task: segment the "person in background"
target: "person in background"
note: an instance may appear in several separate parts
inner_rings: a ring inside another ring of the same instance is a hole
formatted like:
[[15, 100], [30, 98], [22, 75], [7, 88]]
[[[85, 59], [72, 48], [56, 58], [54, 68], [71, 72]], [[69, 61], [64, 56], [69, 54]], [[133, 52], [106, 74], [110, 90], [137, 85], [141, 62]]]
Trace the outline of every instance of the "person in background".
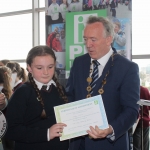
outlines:
[[110, 10], [112, 13], [112, 17], [116, 17], [116, 0], [111, 0], [110, 3]]
[[87, 131], [88, 136], [79, 137], [71, 139], [70, 142], [69, 150], [129, 150], [129, 142], [128, 131], [133, 125], [138, 117], [139, 109], [137, 102], [139, 100], [140, 86], [139, 73], [139, 69], [137, 64], [125, 58], [118, 54], [115, 49], [111, 47], [114, 35], [114, 28], [113, 23], [106, 18], [93, 16], [90, 16], [85, 27], [83, 36], [85, 45], [88, 53], [81, 56], [75, 58], [70, 73], [66, 87], [66, 91], [69, 101], [72, 102], [95, 96], [101, 94], [106, 114], [109, 126], [107, 129], [100, 129], [97, 125], [88, 127], [90, 128]]
[[121, 23], [116, 21], [115, 23], [114, 21], [114, 27], [115, 25], [114, 32], [115, 32], [114, 39], [112, 44], [112, 48], [113, 46], [117, 51], [117, 52], [123, 56], [127, 55], [126, 54], [125, 49], [126, 42], [125, 31], [124, 33], [121, 29]]
[[[1, 110], [3, 114], [6, 115], [7, 110], [7, 106], [11, 96], [12, 96], [11, 80], [11, 71], [8, 67], [4, 66], [0, 66], [0, 112]], [[4, 135], [2, 138], [2, 142], [3, 148], [5, 150], [13, 150], [14, 146], [14, 142], [10, 140]]]
[[21, 85], [25, 82], [27, 81], [27, 77], [25, 69], [20, 66], [19, 63], [15, 62], [9, 62], [5, 65], [11, 69], [12, 73], [14, 76], [14, 85], [12, 85], [13, 87], [13, 91], [14, 91]]
[[7, 59], [2, 59], [4, 60], [0, 60], [0, 66], [4, 66], [9, 62], [11, 61]]
[[[149, 126], [150, 118], [149, 114], [150, 106], [148, 106], [144, 105], [143, 108], [143, 121], [140, 115], [139, 121], [133, 135], [133, 150], [141, 150], [141, 131], [143, 130], [143, 150], [149, 150]], [[140, 99], [149, 100], [150, 100], [150, 95], [149, 91], [146, 87], [140, 86]], [[139, 114], [141, 115], [141, 109]], [[143, 124], [143, 129], [142, 127], [142, 122]]]
[[0, 60], [0, 66], [4, 66], [4, 65]]
[[55, 115], [54, 110], [54, 106], [55, 106], [67, 103], [68, 101], [67, 97], [66, 97], [64, 88], [60, 85], [55, 76], [56, 57], [52, 49], [47, 46], [36, 46], [31, 49], [28, 54], [26, 60], [27, 67], [28, 73], [28, 82], [23, 84], [15, 91], [10, 100], [7, 110], [6, 117], [8, 125], [6, 136], [11, 139], [15, 141], [15, 150], [50, 150], [48, 149], [55, 150], [68, 150], [68, 146], [69, 142], [68, 140], [60, 141], [59, 137], [60, 137], [66, 124], [62, 123], [56, 123]]
[[68, 12], [68, 4], [67, 0], [62, 0], [62, 4], [60, 6], [60, 12], [62, 16], [63, 20], [64, 23], [66, 19], [66, 12]]
[[57, 27], [55, 27], [54, 31], [49, 34], [47, 40], [46, 45], [51, 48], [52, 48], [52, 42], [56, 35], [59, 31], [59, 28]]
[[61, 35], [60, 40], [62, 48], [62, 50], [64, 53], [66, 48], [65, 45], [66, 45], [65, 42], [66, 41], [65, 36], [65, 29], [63, 28], [62, 30], [61, 28], [60, 37]]
[[99, 8], [100, 0], [93, 0], [93, 8], [94, 10], [98, 10]]
[[4, 66], [0, 66], [0, 110], [4, 110], [6, 107], [8, 103], [8, 101], [10, 98], [12, 94], [12, 90], [10, 85], [11, 83], [11, 71], [8, 67]]
[[56, 0], [52, 0], [52, 2], [50, 6], [48, 8], [48, 15], [51, 16], [52, 22], [54, 19], [54, 21], [59, 19], [60, 7], [57, 3]]
[[77, 12], [82, 11], [82, 5], [80, 1], [78, 0], [72, 0], [70, 4], [69, 3], [68, 11], [71, 12]]
[[62, 46], [60, 40], [60, 34], [58, 33], [56, 33], [56, 35], [52, 42], [52, 49], [57, 52], [62, 52]]

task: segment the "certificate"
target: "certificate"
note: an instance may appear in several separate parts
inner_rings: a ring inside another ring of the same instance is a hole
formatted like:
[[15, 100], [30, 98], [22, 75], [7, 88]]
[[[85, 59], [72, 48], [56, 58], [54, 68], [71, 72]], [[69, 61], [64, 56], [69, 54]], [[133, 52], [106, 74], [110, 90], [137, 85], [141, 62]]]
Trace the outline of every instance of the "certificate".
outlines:
[[105, 129], [109, 127], [102, 99], [101, 95], [97, 95], [99, 96], [96, 96], [88, 98], [74, 102], [57, 106], [54, 107], [55, 115], [57, 123], [64, 123], [68, 126], [66, 127], [64, 127], [62, 135], [60, 138], [60, 142], [61, 141], [72, 138], [88, 134], [86, 131], [90, 129], [88, 128], [91, 126], [95, 127], [96, 124], [100, 129]]

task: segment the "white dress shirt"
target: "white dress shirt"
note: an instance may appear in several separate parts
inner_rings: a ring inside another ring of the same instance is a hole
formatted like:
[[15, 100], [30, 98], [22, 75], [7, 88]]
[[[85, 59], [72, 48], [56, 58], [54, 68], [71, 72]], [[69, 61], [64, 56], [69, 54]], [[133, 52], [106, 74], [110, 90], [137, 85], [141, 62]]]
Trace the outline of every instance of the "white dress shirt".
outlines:
[[[110, 57], [113, 53], [112, 47], [111, 49], [110, 47], [110, 51], [105, 55], [101, 58], [97, 60], [100, 64], [98, 67], [99, 73], [99, 78], [101, 76], [104, 68]], [[94, 59], [91, 58], [91, 63]], [[93, 69], [93, 64], [92, 67]]]

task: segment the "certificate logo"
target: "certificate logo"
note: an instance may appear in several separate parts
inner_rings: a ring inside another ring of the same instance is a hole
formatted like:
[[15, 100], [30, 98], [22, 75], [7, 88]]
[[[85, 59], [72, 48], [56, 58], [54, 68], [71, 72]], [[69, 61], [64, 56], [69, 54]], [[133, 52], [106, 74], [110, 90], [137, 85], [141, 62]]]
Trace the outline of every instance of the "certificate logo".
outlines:
[[0, 111], [0, 138], [1, 138], [5, 135], [7, 127], [7, 124], [6, 119], [3, 113]]
[[95, 100], [94, 103], [96, 106], [98, 104], [98, 100]]

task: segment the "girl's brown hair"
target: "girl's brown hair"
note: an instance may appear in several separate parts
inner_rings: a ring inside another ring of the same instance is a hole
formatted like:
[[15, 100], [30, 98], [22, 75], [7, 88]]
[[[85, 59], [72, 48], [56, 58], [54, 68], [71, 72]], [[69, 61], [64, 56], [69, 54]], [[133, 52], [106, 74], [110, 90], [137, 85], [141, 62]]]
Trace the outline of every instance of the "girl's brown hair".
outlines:
[[[35, 46], [37, 47], [33, 47], [29, 52], [27, 56], [26, 61], [27, 65], [31, 66], [32, 63], [34, 58], [37, 56], [43, 56], [50, 55], [54, 60], [56, 63], [56, 57], [52, 49], [47, 46]], [[33, 78], [31, 73], [28, 73], [28, 77], [29, 81], [34, 88], [37, 94], [37, 100], [39, 100], [40, 101], [42, 106], [43, 106], [43, 110], [41, 116], [43, 118], [47, 117], [46, 116], [45, 108], [44, 107], [44, 103], [39, 90]], [[56, 84], [57, 88], [58, 91], [60, 95], [66, 104], [68, 101], [68, 100], [64, 92], [62, 87], [55, 76], [55, 73], [53, 77], [54, 78], [52, 78]]]
[[22, 82], [26, 82], [27, 80], [27, 76], [24, 68], [21, 67], [19, 63], [15, 62], [11, 62], [13, 61], [9, 62], [5, 65], [11, 69], [12, 73], [17, 73], [17, 77], [20, 79], [22, 79]]
[[12, 89], [10, 84], [11, 78], [11, 72], [10, 68], [9, 68], [5, 66], [0, 66], [0, 84], [3, 84], [3, 92], [8, 100], [9, 100], [12, 94]]

